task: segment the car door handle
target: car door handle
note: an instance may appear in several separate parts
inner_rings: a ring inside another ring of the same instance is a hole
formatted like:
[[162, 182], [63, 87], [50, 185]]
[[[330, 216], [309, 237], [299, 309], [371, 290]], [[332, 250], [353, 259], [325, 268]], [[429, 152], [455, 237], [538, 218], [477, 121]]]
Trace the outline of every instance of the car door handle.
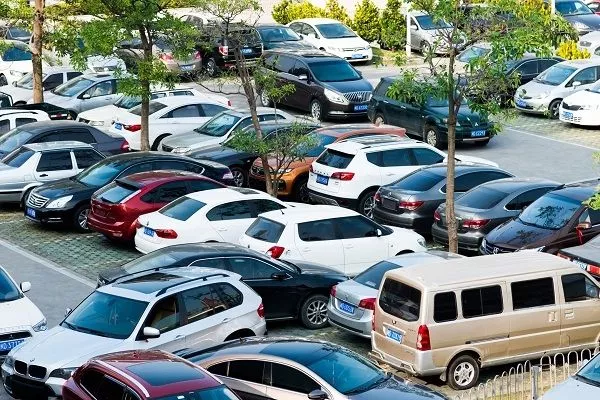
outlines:
[[175, 339], [180, 339], [184, 337], [184, 335], [180, 334], [176, 336], [175, 335]]
[[573, 319], [575, 317], [574, 312], [575, 311], [571, 309], [569, 310], [565, 310], [565, 318], [568, 319]]
[[556, 311], [551, 311], [549, 312], [548, 313], [548, 322], [555, 322], [557, 321], [556, 316]]
[[228, 318], [224, 318], [222, 321], [222, 323], [225, 323], [230, 321], [232, 319]]
[[48, 174], [41, 174], [38, 176], [43, 177], [48, 177]]

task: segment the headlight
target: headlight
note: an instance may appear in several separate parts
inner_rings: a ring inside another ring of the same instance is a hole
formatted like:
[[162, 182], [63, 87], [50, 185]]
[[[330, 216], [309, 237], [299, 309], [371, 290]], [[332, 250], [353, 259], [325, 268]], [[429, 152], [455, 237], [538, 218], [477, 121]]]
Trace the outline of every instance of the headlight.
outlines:
[[482, 240], [481, 247], [486, 247], [487, 242], [485, 238]]
[[5, 365], [10, 368], [13, 368], [14, 366], [14, 358], [11, 356], [7, 356], [4, 360], [4, 365]]
[[573, 23], [573, 27], [577, 30], [581, 31], [582, 30], [589, 30], [590, 28], [589, 26], [584, 23], [576, 21]]
[[324, 89], [324, 94], [328, 100], [334, 103], [345, 105], [349, 104], [348, 100], [340, 93], [328, 89]]
[[172, 150], [172, 153], [175, 153], [180, 154], [188, 152], [188, 151], [192, 149], [189, 147], [177, 147]]
[[34, 325], [33, 325], [32, 329], [36, 332], [46, 331], [47, 329], [47, 321], [44, 317], [41, 321]]
[[19, 71], [11, 70], [9, 71], [10, 75], [17, 77], [19, 77], [19, 78], [25, 75], [25, 73]]
[[74, 197], [71, 195], [69, 196], [65, 196], [52, 201], [45, 207], [50, 208], [54, 208], [52, 209], [58, 208], [62, 208]]
[[60, 378], [66, 380], [68, 380], [76, 369], [78, 369], [76, 367], [73, 367], [69, 368], [62, 368], [53, 370], [50, 374], [49, 377], [54, 378]]
[[89, 121], [89, 125], [94, 126], [104, 126], [104, 121]]
[[515, 251], [522, 252], [542, 252], [544, 250], [544, 246], [542, 246], [540, 247], [528, 249], [520, 248], [522, 249], [518, 249]]
[[282, 171], [284, 175], [285, 174], [292, 172], [295, 169], [291, 168], [287, 168], [281, 171], [280, 170], [280, 174]]
[[417, 239], [418, 244], [423, 247], [426, 247], [426, 242], [424, 238], [422, 237], [421, 237]]
[[327, 49], [334, 52], [338, 52], [342, 50], [340, 48], [332, 47], [328, 47]]

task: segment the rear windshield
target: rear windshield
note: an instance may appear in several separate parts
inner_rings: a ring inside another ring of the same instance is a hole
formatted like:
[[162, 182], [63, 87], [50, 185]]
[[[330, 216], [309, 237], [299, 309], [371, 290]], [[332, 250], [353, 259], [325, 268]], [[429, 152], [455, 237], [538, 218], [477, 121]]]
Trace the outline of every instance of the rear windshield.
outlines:
[[394, 189], [407, 190], [421, 192], [429, 190], [433, 187], [440, 182], [445, 179], [445, 175], [441, 175], [433, 173], [429, 171], [424, 170], [420, 170], [413, 173], [390, 185]]
[[378, 289], [385, 273], [390, 270], [395, 269], [401, 267], [398, 265], [387, 261], [383, 261], [374, 265], [361, 273], [354, 278], [356, 282], [372, 288]]
[[498, 190], [483, 186], [481, 186], [466, 193], [457, 200], [456, 204], [465, 207], [479, 209], [489, 209], [495, 206], [507, 196], [507, 193]]
[[[149, 106], [149, 115], [151, 115], [167, 107], [167, 106], [162, 103], [154, 101], [150, 101]], [[129, 110], [129, 112], [135, 115], [141, 116], [142, 105], [140, 104], [136, 106]]]
[[192, 199], [186, 196], [184, 196], [168, 204], [158, 211], [160, 214], [182, 221], [186, 221], [194, 214], [199, 210], [206, 205], [206, 204], [197, 200]]
[[126, 198], [137, 191], [138, 189], [132, 186], [127, 185], [116, 182], [113, 182], [98, 192], [97, 197], [102, 200], [111, 203], [116, 204], [122, 202]]
[[246, 231], [246, 235], [255, 239], [271, 243], [277, 243], [285, 227], [284, 225], [262, 217], [258, 217]]
[[8, 155], [0, 162], [11, 167], [18, 168], [22, 166], [26, 161], [30, 159], [35, 152], [25, 147], [21, 147], [20, 149], [16, 150]]
[[350, 163], [355, 156], [348, 154], [333, 150], [328, 149], [317, 159], [317, 163], [334, 168], [346, 168]]
[[384, 283], [381, 290], [379, 298], [379, 306], [387, 313], [403, 320], [411, 322], [416, 321], [420, 315], [421, 293], [419, 290], [400, 282], [388, 278]]

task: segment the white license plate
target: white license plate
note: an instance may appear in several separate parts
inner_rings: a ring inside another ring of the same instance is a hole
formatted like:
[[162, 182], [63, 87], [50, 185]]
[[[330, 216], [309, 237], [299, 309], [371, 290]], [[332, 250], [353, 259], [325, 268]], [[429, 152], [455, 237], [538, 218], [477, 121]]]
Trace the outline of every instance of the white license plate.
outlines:
[[527, 102], [524, 101], [520, 99], [516, 99], [515, 104], [520, 107], [526, 107], [528, 106]]
[[359, 53], [356, 53], [352, 55], [352, 59], [360, 59], [365, 58], [365, 56]]
[[391, 339], [400, 343], [402, 343], [403, 335], [403, 334], [394, 330], [387, 328], [386, 331], [386, 336]]
[[573, 260], [574, 263], [579, 267], [584, 270], [587, 270], [588, 266], [588, 264], [584, 262], [577, 260]]
[[317, 183], [325, 185], [329, 185], [328, 184], [329, 177], [322, 175], [318, 175], [317, 173], [316, 182]]
[[155, 233], [153, 229], [146, 227], [144, 227], [144, 234], [150, 236], [150, 237], [154, 237], [154, 233]]
[[34, 218], [36, 218], [36, 211], [30, 208], [26, 208], [26, 214], [31, 217]]
[[484, 130], [479, 130], [475, 131], [472, 131], [471, 133], [471, 137], [484, 137], [486, 133], [486, 131]]
[[366, 104], [362, 105], [355, 105], [354, 107], [354, 111], [366, 111], [368, 109], [368, 105]]
[[0, 342], [0, 351], [9, 351], [13, 349], [15, 347], [24, 342], [25, 339], [17, 339], [19, 340], [14, 340], [2, 342]]
[[179, 67], [182, 69], [180, 70], [185, 71], [191, 70], [193, 69], [193, 65], [183, 65]]
[[563, 112], [563, 114], [562, 112], [563, 118], [567, 119], [571, 119], [573, 118], [573, 114], [570, 112]]
[[338, 308], [342, 311], [351, 314], [353, 314], [355, 310], [355, 307], [349, 304], [342, 302], [340, 302]]
[[122, 130], [123, 126], [123, 125], [119, 123], [115, 123], [114, 126], [114, 128], [118, 130]]

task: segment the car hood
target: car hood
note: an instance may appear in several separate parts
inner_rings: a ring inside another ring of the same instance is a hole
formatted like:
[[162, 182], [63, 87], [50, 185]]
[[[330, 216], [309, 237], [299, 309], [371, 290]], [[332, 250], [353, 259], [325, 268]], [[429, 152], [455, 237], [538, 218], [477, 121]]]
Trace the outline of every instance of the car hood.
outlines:
[[46, 92], [44, 92], [44, 100], [45, 102], [53, 105], [62, 106], [69, 103], [73, 102], [76, 98], [75, 96], [71, 97], [64, 96], [58, 95], [50, 91]]
[[463, 162], [472, 163], [482, 164], [492, 166], [498, 168], [499, 164], [489, 160], [482, 158], [473, 156], [469, 156], [461, 154], [458, 154], [454, 157], [458, 160]]
[[199, 150], [191, 151], [185, 155], [197, 159], [207, 159], [215, 161], [220, 160], [226, 159], [232, 157], [236, 157], [251, 156], [251, 154], [246, 152], [237, 150], [226, 146], [220, 145], [212, 145]]
[[263, 42], [265, 51], [266, 50], [278, 49], [285, 50], [313, 50], [317, 48], [306, 41], [301, 40], [299, 41], [293, 41], [275, 42], [277, 41], [271, 42], [267, 41]]
[[357, 37], [338, 38], [334, 38], [326, 39], [326, 47], [345, 48], [353, 48], [366, 47], [370, 44], [363, 39], [357, 36]]
[[26, 342], [14, 352], [13, 357], [18, 360], [43, 366], [47, 368], [49, 372], [57, 368], [66, 367], [78, 367], [93, 357], [115, 351], [116, 347], [124, 340], [103, 337], [80, 332], [64, 328], [59, 325], [45, 332], [42, 332]]
[[553, 235], [555, 231], [550, 229], [546, 229], [522, 223], [517, 217], [504, 223], [493, 230], [486, 236], [486, 240], [491, 244], [515, 249], [528, 248], [536, 248], [544, 245], [549, 237]]
[[194, 147], [194, 145], [205, 144], [207, 146], [197, 146], [202, 148], [217, 144], [224, 140], [224, 136], [222, 137], [216, 137], [202, 134], [193, 131], [175, 135], [163, 139], [162, 144], [175, 148], [180, 147]]
[[28, 60], [24, 60], [26, 61], [17, 61], [7, 62], [3, 65], [7, 65], [9, 66], [5, 69], [7, 70], [20, 71], [18, 72], [24, 73], [31, 72], [32, 70], [32, 62]]
[[386, 400], [396, 398], [400, 398], [403, 400], [419, 400], [428, 399], [432, 400], [449, 399], [444, 395], [434, 391], [422, 385], [411, 383], [400, 378], [393, 377], [362, 393], [351, 395], [348, 398], [355, 400]]
[[587, 244], [583, 245], [566, 248], [560, 251], [563, 253], [593, 262], [595, 263], [600, 262], [600, 246], [596, 246], [595, 243], [588, 242]]
[[87, 119], [93, 121], [99, 120], [103, 120], [111, 118], [115, 115], [118, 110], [126, 111], [112, 104], [107, 105], [89, 110], [78, 114], [79, 118]]
[[600, 105], [600, 93], [591, 92], [588, 90], [583, 90], [574, 93], [564, 98], [563, 102], [571, 106], [574, 105]]
[[548, 392], [542, 396], [541, 400], [563, 400], [572, 397], [577, 397], [581, 399], [597, 399], [600, 395], [600, 389], [596, 386], [590, 385], [578, 380], [578, 379], [571, 377], [569, 379], [555, 386]]
[[340, 271], [336, 269], [328, 267], [324, 265], [307, 261], [295, 260], [289, 259], [291, 260], [285, 260], [292, 263], [297, 266], [300, 270], [301, 274], [306, 275], [329, 275], [331, 274], [340, 275]]
[[558, 86], [550, 85], [538, 82], [532, 80], [524, 85], [520, 86], [517, 90], [516, 93], [522, 96], [523, 94], [530, 97], [551, 91]]
[[564, 18], [571, 23], [579, 22], [584, 24], [593, 30], [600, 30], [600, 16], [595, 14], [584, 14], [582, 15], [575, 15], [569, 16], [563, 15]]
[[372, 91], [373, 89], [372, 85], [365, 79], [360, 79], [351, 81], [331, 82], [320, 82], [326, 88], [341, 93], [345, 93], [361, 91]]
[[41, 196], [51, 199], [71, 195], [77, 195], [84, 196], [89, 193], [89, 197], [99, 188], [95, 187], [87, 186], [74, 179], [66, 178], [57, 181], [45, 184], [35, 189], [35, 193]]
[[42, 312], [25, 296], [14, 301], [4, 302], [0, 302], [0, 315], [3, 315], [0, 319], [0, 333], [6, 328], [11, 328], [26, 327], [32, 326], [39, 322], [44, 318]]

